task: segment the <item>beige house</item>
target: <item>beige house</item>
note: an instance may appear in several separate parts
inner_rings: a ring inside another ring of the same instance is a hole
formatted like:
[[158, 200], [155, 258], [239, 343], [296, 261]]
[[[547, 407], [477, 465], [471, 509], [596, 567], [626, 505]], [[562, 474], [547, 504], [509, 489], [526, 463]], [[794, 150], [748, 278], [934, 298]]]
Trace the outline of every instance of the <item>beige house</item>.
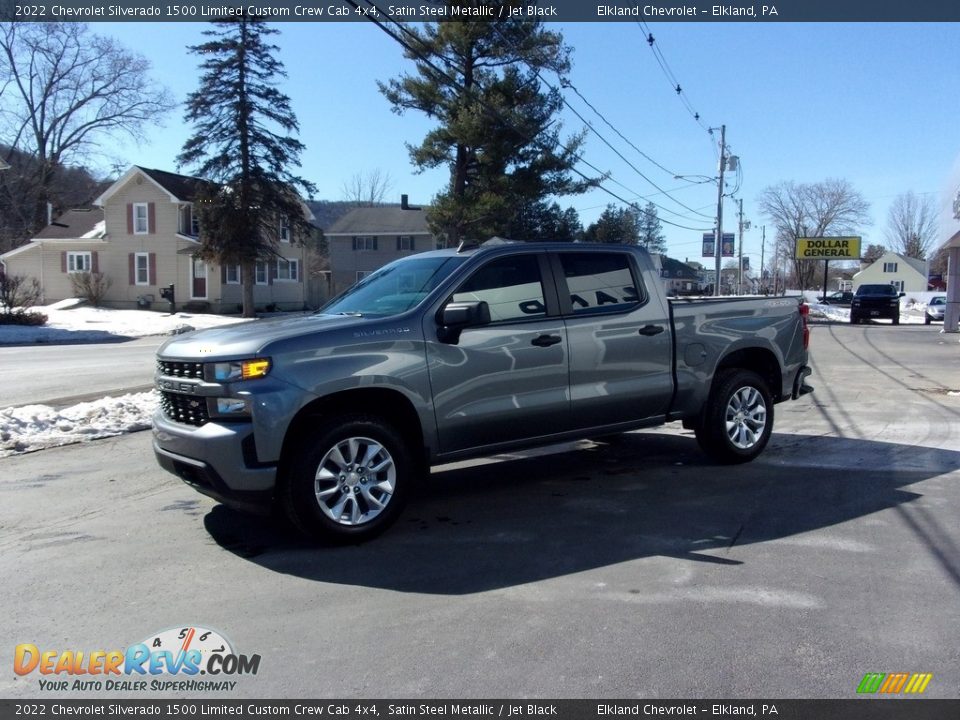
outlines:
[[437, 248], [437, 241], [428, 228], [425, 208], [410, 206], [406, 195], [402, 195], [400, 205], [388, 205], [354, 208], [342, 216], [328, 228], [323, 229], [327, 241], [332, 290], [335, 295], [345, 290], [367, 275], [390, 262], [404, 256]]
[[[177, 308], [187, 307], [195, 311], [238, 312], [241, 301], [240, 266], [214, 266], [197, 257], [199, 228], [193, 202], [202, 180], [163, 171], [133, 166], [95, 201], [96, 209], [65, 213], [30, 242], [0, 256], [6, 273], [37, 278], [41, 285], [45, 304], [76, 295], [69, 277], [78, 272], [102, 272], [111, 282], [102, 302], [106, 307], [168, 309], [168, 303], [160, 297], [160, 289], [173, 283]], [[257, 309], [302, 309], [305, 304], [306, 248], [292, 241], [290, 230], [281, 223], [279, 230], [281, 241], [276, 258], [257, 263], [254, 297]]]
[[928, 288], [929, 262], [907, 257], [891, 252], [886, 252], [882, 256], [853, 276], [853, 287], [854, 291], [862, 285], [867, 284], [892, 284], [901, 292], [925, 292]]

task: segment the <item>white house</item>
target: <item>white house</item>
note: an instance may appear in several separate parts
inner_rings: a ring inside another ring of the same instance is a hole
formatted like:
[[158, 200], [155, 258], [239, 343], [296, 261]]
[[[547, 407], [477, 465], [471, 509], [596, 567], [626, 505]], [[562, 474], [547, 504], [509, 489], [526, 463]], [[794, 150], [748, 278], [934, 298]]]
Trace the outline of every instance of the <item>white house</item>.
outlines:
[[853, 276], [853, 285], [854, 291], [862, 285], [867, 284], [892, 284], [901, 292], [925, 292], [928, 288], [929, 262], [912, 258], [908, 258], [893, 252], [886, 252], [885, 254]]

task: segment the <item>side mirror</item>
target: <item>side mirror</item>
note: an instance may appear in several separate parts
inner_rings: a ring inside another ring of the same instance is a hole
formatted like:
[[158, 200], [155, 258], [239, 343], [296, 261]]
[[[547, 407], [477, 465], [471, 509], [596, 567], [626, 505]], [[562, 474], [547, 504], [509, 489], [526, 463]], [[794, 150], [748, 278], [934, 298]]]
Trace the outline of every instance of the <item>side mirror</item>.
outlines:
[[464, 302], [449, 302], [438, 312], [438, 336], [442, 342], [454, 344], [458, 342], [461, 331], [466, 328], [489, 324], [491, 320], [488, 303], [484, 301], [466, 301]]
[[900, 292], [898, 296], [899, 297], [903, 297], [907, 294], [904, 292]]

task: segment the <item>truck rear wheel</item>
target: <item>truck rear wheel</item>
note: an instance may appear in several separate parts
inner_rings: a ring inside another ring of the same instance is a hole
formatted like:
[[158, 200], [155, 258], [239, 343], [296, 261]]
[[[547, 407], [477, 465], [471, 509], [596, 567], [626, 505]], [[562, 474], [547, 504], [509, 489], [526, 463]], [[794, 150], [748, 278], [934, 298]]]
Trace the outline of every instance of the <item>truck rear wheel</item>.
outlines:
[[721, 372], [716, 378], [701, 421], [695, 431], [698, 442], [703, 450], [714, 459], [726, 464], [741, 463], [751, 461], [763, 451], [771, 435], [774, 415], [772, 398], [764, 380], [752, 371], [740, 369], [730, 369]]
[[357, 414], [330, 419], [322, 424], [312, 433], [304, 436], [293, 449], [287, 476], [281, 484], [280, 497], [283, 508], [293, 525], [309, 538], [331, 542], [360, 542], [374, 537], [392, 524], [403, 508], [413, 469], [412, 458], [402, 437], [392, 425], [377, 417]]

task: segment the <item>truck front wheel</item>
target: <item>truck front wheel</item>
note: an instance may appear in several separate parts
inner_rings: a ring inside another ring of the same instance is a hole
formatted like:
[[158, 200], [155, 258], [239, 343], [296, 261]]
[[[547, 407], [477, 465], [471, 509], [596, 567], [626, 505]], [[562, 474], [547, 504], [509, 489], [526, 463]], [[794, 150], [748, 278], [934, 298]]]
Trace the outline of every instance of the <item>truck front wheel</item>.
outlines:
[[727, 464], [750, 462], [762, 452], [771, 435], [774, 416], [772, 398], [764, 380], [754, 372], [741, 369], [728, 369], [720, 373], [716, 378], [702, 418], [695, 431], [698, 442], [703, 450], [714, 459]]
[[300, 532], [314, 539], [335, 542], [360, 542], [376, 536], [396, 520], [404, 505], [413, 467], [412, 459], [401, 435], [388, 423], [376, 417], [358, 414], [333, 418], [323, 423], [311, 434], [306, 434], [296, 445], [280, 490], [280, 499], [287, 516]]

